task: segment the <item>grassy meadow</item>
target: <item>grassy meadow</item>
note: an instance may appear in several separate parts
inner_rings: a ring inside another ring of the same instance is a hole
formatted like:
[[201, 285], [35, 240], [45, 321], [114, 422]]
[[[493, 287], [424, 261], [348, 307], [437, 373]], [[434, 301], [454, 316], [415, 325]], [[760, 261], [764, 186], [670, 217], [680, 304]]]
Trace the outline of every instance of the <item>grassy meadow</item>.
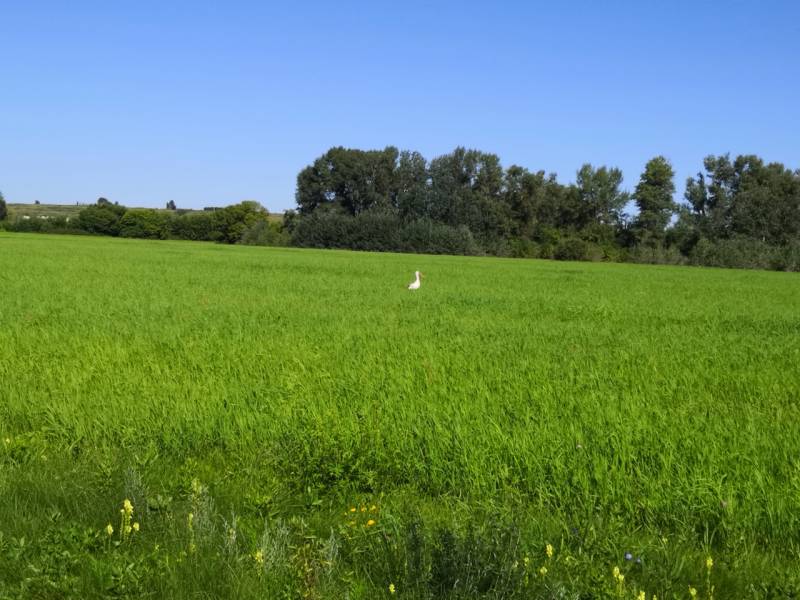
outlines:
[[[153, 598], [642, 598], [691, 598], [797, 598], [800, 590], [800, 281], [796, 274], [652, 266], [278, 249], [193, 243], [0, 233], [0, 598], [148, 597]], [[404, 289], [416, 269], [425, 273], [419, 292]]]

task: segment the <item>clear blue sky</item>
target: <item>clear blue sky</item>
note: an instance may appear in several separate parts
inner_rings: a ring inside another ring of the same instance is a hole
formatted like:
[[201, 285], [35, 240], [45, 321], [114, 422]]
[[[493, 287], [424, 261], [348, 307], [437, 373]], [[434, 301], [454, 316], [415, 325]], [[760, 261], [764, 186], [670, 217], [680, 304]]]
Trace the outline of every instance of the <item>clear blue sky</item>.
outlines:
[[461, 145], [497, 153], [504, 163], [557, 172], [561, 181], [571, 181], [583, 161], [621, 167], [628, 190], [634, 186], [646, 160], [664, 153], [676, 167], [679, 196], [686, 177], [698, 172], [707, 153], [755, 153], [800, 168], [800, 2], [544, 2], [284, 2], [31, 2], [0, 3], [0, 188], [9, 202], [93, 202], [99, 195], [132, 206], [162, 206], [172, 198], [181, 207], [199, 207], [255, 199], [273, 211], [293, 207], [296, 173], [331, 146], [416, 149], [430, 159]]

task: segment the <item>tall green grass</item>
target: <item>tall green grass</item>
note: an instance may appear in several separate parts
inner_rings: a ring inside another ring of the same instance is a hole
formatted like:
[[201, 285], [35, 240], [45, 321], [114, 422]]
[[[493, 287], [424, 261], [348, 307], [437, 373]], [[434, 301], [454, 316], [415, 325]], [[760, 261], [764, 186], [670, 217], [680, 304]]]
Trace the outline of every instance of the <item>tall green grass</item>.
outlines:
[[[353, 597], [386, 596], [391, 582], [402, 597], [598, 597], [647, 592], [688, 597], [689, 584], [705, 592], [705, 557], [714, 555], [713, 583], [718, 598], [800, 594], [800, 281], [793, 274], [685, 268], [234, 247], [204, 244], [0, 234], [0, 584], [0, 597], [91, 595]], [[143, 528], [129, 543], [112, 547], [102, 531], [126, 498], [132, 498]], [[375, 504], [375, 525], [350, 524], [349, 508]], [[203, 515], [205, 547], [195, 541], [186, 520], [193, 507]], [[55, 548], [86, 559], [73, 569], [51, 558]], [[425, 273], [421, 291], [404, 289], [414, 270]], [[629, 568], [623, 591], [610, 574], [613, 567]], [[541, 554], [547, 542], [557, 546], [553, 560]], [[269, 551], [267, 564], [254, 558], [259, 547]], [[534, 568], [552, 560], [545, 577]]]

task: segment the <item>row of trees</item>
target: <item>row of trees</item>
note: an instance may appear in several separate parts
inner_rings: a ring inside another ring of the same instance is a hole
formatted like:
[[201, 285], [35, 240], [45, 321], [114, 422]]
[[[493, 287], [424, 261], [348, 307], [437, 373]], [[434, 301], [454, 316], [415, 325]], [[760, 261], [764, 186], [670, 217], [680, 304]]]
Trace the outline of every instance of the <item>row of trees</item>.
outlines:
[[[683, 203], [675, 203], [674, 169], [662, 155], [648, 161], [631, 194], [623, 188], [623, 173], [617, 168], [585, 164], [577, 171], [574, 183], [561, 184], [555, 175], [514, 165], [504, 169], [496, 155], [462, 148], [428, 161], [419, 152], [399, 151], [393, 147], [369, 151], [334, 147], [298, 173], [296, 195], [297, 211], [288, 211], [282, 223], [270, 220], [266, 210], [253, 201], [201, 212], [180, 210], [170, 201], [166, 210], [128, 209], [102, 198], [80, 211], [77, 219], [19, 220], [5, 226], [20, 231], [56, 231], [157, 239], [184, 239], [236, 243], [456, 254], [486, 254], [580, 260], [625, 260], [800, 270], [800, 170], [793, 171], [779, 163], [766, 163], [757, 156], [708, 156], [701, 172], [686, 181]], [[5, 204], [0, 194], [0, 221], [7, 216]], [[638, 210], [632, 215], [625, 212], [632, 202]]]
[[288, 239], [280, 223], [271, 222], [267, 211], [256, 202], [248, 201], [211, 211], [182, 211], [169, 206], [167, 210], [127, 208], [100, 197], [96, 203], [83, 208], [75, 219], [58, 218], [18, 220], [5, 226], [10, 230], [21, 231], [76, 233], [150, 239], [178, 239], [232, 243], [252, 243], [270, 245], [287, 244]]
[[[448, 251], [556, 258], [632, 260], [798, 269], [800, 221], [800, 173], [777, 163], [766, 164], [757, 156], [709, 156], [704, 162], [704, 171], [686, 182], [685, 203], [675, 203], [674, 168], [662, 155], [649, 160], [632, 193], [623, 190], [623, 173], [617, 168], [584, 164], [576, 174], [575, 183], [561, 184], [554, 175], [514, 165], [504, 169], [496, 155], [462, 148], [428, 162], [419, 152], [399, 151], [393, 147], [371, 151], [333, 147], [298, 174], [296, 198], [299, 213], [288, 223], [296, 244], [305, 246], [430, 251], [433, 247]], [[624, 211], [632, 200], [637, 210], [632, 216]]]

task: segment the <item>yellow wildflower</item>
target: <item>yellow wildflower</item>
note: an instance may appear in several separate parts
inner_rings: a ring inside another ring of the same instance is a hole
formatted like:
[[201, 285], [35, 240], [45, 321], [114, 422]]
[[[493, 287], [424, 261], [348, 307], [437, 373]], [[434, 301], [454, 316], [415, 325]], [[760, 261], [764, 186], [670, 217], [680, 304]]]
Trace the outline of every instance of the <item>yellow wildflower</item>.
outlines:
[[694, 587], [690, 586], [689, 587], [689, 592], [691, 597], [694, 598], [695, 598], [697, 594], [697, 590]]
[[254, 561], [260, 565], [263, 565], [264, 560], [263, 553], [260, 549], [254, 553]]
[[713, 566], [714, 563], [712, 558], [710, 555], [706, 560], [706, 568], [709, 570], [711, 570]]
[[624, 582], [625, 577], [624, 574], [620, 574], [618, 577], [618, 580], [620, 584]]
[[540, 575], [543, 577], [547, 574], [547, 570], [546, 566], [542, 566], [539, 570]]
[[388, 587], [389, 593], [393, 595], [393, 593], [394, 595], [396, 590], [394, 584], [392, 583], [390, 583]]
[[646, 600], [646, 595], [645, 591], [641, 590], [638, 595], [637, 600]]
[[109, 523], [106, 528], [106, 532], [108, 536], [112, 536], [114, 532], [114, 530], [113, 526]]
[[134, 531], [138, 532], [140, 530], [140, 526], [138, 522], [134, 522], [132, 526], [133, 530]]
[[123, 504], [123, 508], [126, 514], [131, 515], [133, 511], [133, 506], [130, 500], [129, 499], [125, 499]]
[[124, 530], [126, 534], [130, 534], [132, 530], [132, 527], [130, 526], [125, 526]]
[[552, 558], [553, 554], [553, 547], [550, 543], [546, 544], [546, 554], [548, 558]]
[[523, 560], [525, 567], [527, 567], [530, 561], [529, 557], [527, 556], [525, 556]]
[[351, 507], [350, 510], [351, 513], [355, 513], [357, 509], [355, 507]]
[[616, 579], [618, 579], [620, 575], [620, 571], [618, 567], [616, 565], [613, 570], [613, 577]]
[[360, 510], [362, 513], [367, 511], [365, 510], [367, 510], [365, 506], [362, 506]]
[[377, 510], [377, 506], [376, 505], [372, 505], [370, 508], [371, 513], [372, 512], [375, 512]]
[[367, 527], [370, 527], [374, 525], [375, 524], [375, 520], [371, 519], [369, 519], [366, 524]]

